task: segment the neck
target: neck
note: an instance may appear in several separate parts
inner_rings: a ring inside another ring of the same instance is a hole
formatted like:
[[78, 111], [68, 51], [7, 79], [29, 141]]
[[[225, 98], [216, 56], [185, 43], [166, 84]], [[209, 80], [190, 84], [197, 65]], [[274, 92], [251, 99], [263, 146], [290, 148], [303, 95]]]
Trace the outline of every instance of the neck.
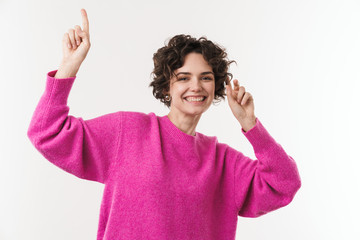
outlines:
[[171, 112], [167, 115], [169, 119], [169, 120], [179, 129], [183, 132], [190, 135], [195, 136], [196, 128], [197, 125], [200, 119], [201, 115], [197, 115], [193, 116], [189, 115], [179, 114], [176, 115]]

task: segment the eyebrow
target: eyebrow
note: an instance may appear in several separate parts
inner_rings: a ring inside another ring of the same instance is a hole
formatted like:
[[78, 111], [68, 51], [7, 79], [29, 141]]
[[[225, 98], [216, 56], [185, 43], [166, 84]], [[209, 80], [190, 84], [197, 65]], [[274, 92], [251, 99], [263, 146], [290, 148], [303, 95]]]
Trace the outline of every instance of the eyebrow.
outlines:
[[[191, 75], [191, 73], [189, 72], [180, 72], [175, 75], [178, 76], [180, 74]], [[199, 75], [203, 75], [212, 74], [214, 75], [214, 73], [210, 71], [211, 72], [203, 72]]]

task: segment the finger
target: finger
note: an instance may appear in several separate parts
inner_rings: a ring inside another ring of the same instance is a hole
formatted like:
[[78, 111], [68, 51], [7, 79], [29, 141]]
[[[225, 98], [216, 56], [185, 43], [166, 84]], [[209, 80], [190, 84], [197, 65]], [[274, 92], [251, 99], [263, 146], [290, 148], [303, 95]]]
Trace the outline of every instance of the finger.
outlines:
[[227, 76], [225, 82], [226, 85], [230, 84], [230, 80], [229, 76]]
[[81, 39], [83, 35], [83, 31], [82, 31], [80, 26], [76, 25], [75, 26], [75, 38], [77, 45], [81, 45], [80, 44], [82, 41], [82, 39]]
[[75, 37], [75, 33], [74, 29], [69, 29], [68, 34], [69, 32], [69, 37], [71, 44], [74, 49], [76, 48]]
[[225, 85], [226, 89], [226, 93], [227, 97], [229, 103], [233, 103], [235, 100], [233, 91], [229, 78], [227, 81], [227, 84]]
[[239, 87], [239, 89], [237, 95], [237, 102], [240, 104], [243, 97], [245, 93], [245, 88], [243, 87]]
[[76, 29], [75, 32], [75, 41], [77, 46], [81, 45], [80, 44], [80, 39], [79, 34], [78, 36]]
[[85, 33], [81, 28], [79, 25], [75, 25], [74, 27], [75, 31], [79, 36], [81, 38], [84, 34], [85, 36]]
[[245, 105], [248, 100], [250, 97], [251, 96], [250, 93], [246, 92], [241, 102], [241, 105]]
[[83, 31], [84, 31], [89, 34], [89, 23], [86, 10], [85, 9], [81, 9], [82, 21], [83, 27]]
[[70, 49], [72, 48], [69, 37], [68, 33], [64, 33], [63, 38], [63, 46], [64, 48], [68, 48]]
[[234, 99], [234, 101], [237, 101], [238, 91], [239, 91], [236, 87], [235, 81], [237, 80], [234, 80], [233, 83], [232, 91], [232, 95]]
[[237, 91], [238, 91], [240, 86], [238, 81], [236, 78], [234, 81], [234, 90]]
[[85, 31], [81, 30], [81, 27], [77, 25], [76, 24], [75, 29], [77, 34], [80, 38], [80, 42], [86, 43], [84, 44], [86, 45], [90, 45], [89, 36]]

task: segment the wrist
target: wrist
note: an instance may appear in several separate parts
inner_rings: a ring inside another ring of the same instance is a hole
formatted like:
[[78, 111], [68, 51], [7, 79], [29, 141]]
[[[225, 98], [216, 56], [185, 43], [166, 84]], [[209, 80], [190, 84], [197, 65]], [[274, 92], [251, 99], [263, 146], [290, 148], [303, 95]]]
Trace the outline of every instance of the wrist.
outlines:
[[244, 131], [246, 132], [253, 128], [256, 124], [256, 118], [254, 115], [254, 117], [246, 119], [243, 119], [240, 121], [239, 122]]
[[80, 66], [77, 64], [73, 64], [69, 62], [63, 61], [62, 61], [55, 76], [53, 77], [61, 79], [62, 78], [76, 77], [76, 75], [78, 71]]

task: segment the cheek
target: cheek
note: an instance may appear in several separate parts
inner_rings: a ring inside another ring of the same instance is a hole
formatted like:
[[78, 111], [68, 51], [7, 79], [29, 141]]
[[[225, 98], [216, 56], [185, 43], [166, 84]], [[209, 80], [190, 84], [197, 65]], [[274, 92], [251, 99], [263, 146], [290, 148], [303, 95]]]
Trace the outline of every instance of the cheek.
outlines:
[[173, 95], [178, 96], [176, 97], [180, 97], [186, 93], [186, 88], [184, 87], [178, 86], [178, 87], [173, 89]]
[[207, 91], [213, 95], [215, 94], [215, 85], [213, 82], [213, 84], [208, 86]]

